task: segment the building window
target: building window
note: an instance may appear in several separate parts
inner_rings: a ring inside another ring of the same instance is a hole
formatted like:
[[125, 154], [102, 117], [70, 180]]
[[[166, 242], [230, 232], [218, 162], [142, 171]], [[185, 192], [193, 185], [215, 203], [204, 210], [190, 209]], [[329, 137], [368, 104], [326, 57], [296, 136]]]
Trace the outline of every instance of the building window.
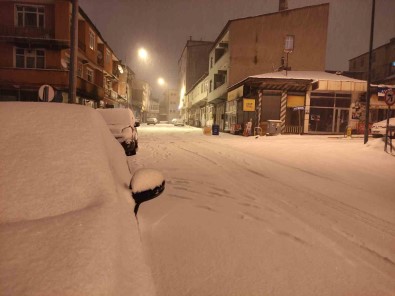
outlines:
[[39, 6], [38, 6], [16, 5], [16, 25], [19, 27], [29, 27], [44, 28], [44, 7], [40, 6]]
[[95, 49], [95, 34], [94, 32], [90, 30], [89, 33], [89, 48], [93, 50]]
[[82, 78], [83, 76], [83, 66], [82, 62], [78, 62], [77, 75], [77, 76]]
[[87, 69], [87, 80], [92, 83], [93, 83], [94, 79], [94, 74], [92, 69], [88, 68]]
[[293, 35], [288, 35], [285, 37], [284, 52], [289, 53], [293, 52], [294, 48], [294, 42], [295, 36]]
[[214, 67], [213, 66], [213, 57], [211, 57], [210, 60], [210, 68]]
[[23, 68], [36, 69], [34, 68], [44, 69], [45, 67], [45, 51], [42, 49], [34, 49], [32, 50], [20, 48], [16, 48], [15, 53], [15, 58], [16, 64], [14, 65], [18, 68]]
[[209, 91], [210, 93], [212, 90], [212, 80], [210, 80]]

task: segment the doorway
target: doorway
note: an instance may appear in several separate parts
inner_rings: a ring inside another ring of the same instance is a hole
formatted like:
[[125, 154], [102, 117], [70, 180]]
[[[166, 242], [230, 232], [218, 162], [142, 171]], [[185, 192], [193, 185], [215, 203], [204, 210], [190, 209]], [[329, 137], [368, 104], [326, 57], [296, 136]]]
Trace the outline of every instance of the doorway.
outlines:
[[332, 132], [337, 133], [345, 133], [348, 125], [349, 117], [349, 109], [337, 108], [335, 108], [334, 111], [333, 124], [333, 128]]

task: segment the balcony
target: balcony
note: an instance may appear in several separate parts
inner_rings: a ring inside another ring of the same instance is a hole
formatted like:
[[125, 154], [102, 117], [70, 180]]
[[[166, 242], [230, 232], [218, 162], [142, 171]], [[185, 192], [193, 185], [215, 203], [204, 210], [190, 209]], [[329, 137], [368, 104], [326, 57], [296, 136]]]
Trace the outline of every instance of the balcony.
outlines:
[[68, 71], [64, 70], [40, 69], [31, 69], [9, 68], [0, 68], [0, 85], [11, 86], [16, 86], [37, 88], [44, 84], [48, 84], [54, 87], [59, 88], [68, 88]]
[[17, 44], [23, 44], [33, 46], [39, 46], [46, 47], [57, 48], [61, 49], [69, 47], [69, 40], [56, 40], [54, 36], [54, 30], [50, 29], [34, 27], [26, 27], [4, 26], [0, 26], [0, 40], [4, 40], [9, 42], [13, 42]]
[[4, 26], [0, 26], [0, 36], [17, 37], [35, 38], [50, 39], [54, 39], [54, 31], [51, 29], [42, 28], [34, 27], [26, 27]]
[[77, 94], [82, 97], [89, 99], [98, 101], [104, 97], [104, 90], [103, 88], [92, 83], [79, 77], [77, 77]]
[[223, 84], [210, 93], [209, 94], [208, 99], [208, 103], [217, 103], [221, 101], [225, 101], [227, 98], [227, 89], [228, 85], [227, 83], [223, 83]]
[[118, 98], [118, 93], [110, 89], [104, 89], [104, 94], [106, 98], [113, 100], [117, 100]]

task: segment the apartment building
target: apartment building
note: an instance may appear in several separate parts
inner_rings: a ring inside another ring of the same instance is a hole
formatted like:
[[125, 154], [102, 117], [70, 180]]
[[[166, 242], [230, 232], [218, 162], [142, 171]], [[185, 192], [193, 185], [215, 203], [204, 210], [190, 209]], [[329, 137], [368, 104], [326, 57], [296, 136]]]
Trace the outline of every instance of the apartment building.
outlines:
[[181, 56], [178, 62], [179, 69], [180, 104], [181, 109], [180, 109], [182, 118], [187, 119], [188, 111], [185, 102], [185, 94], [189, 92], [195, 84], [204, 74], [208, 72], [208, 59], [210, 51], [214, 43], [210, 41], [201, 41], [193, 40], [190, 38], [183, 49]]
[[178, 107], [179, 107], [179, 97], [178, 93], [176, 89], [168, 89], [164, 91], [162, 99], [160, 100], [159, 107], [159, 116], [158, 120], [162, 121], [166, 121], [170, 122], [171, 120], [175, 118], [179, 118], [180, 114]]
[[[371, 79], [372, 84], [386, 84], [395, 85], [395, 36], [387, 43], [377, 48], [372, 51]], [[361, 78], [367, 81], [368, 75], [369, 53], [367, 52], [349, 60], [349, 71], [359, 73], [361, 73]]]
[[[229, 131], [231, 126], [236, 123], [236, 110], [234, 110], [235, 102], [228, 98], [228, 88], [249, 76], [276, 71], [281, 69], [296, 70], [325, 71], [325, 66], [329, 4], [317, 5], [250, 17], [231, 20], [227, 23], [215, 41], [210, 52], [208, 62], [209, 67], [208, 78], [208, 92], [207, 103], [213, 107], [213, 122], [219, 125], [221, 130]], [[284, 49], [288, 43], [295, 46], [285, 54]]]
[[132, 107], [133, 111], [135, 114], [136, 119], [141, 122], [146, 122], [148, 111], [149, 113], [149, 103], [151, 95], [151, 88], [148, 82], [141, 80], [137, 79], [133, 81], [132, 90]]
[[212, 113], [213, 109], [212, 105], [207, 103], [208, 97], [208, 86], [209, 82], [208, 73], [205, 73], [193, 86], [189, 92], [185, 96], [185, 103], [184, 105], [186, 109], [186, 122], [190, 125], [198, 127], [202, 127], [213, 124], [212, 117]]
[[[32, 0], [28, 1], [0, 1], [0, 100], [6, 100], [37, 101], [40, 86], [46, 84], [52, 86], [55, 92], [54, 101], [61, 102], [68, 102], [70, 50], [70, 32], [71, 2], [66, 0]], [[84, 11], [80, 7], [78, 15], [78, 42], [77, 103], [90, 105], [94, 107], [115, 107], [128, 105], [126, 99], [118, 94], [120, 67], [120, 62], [110, 47]]]
[[148, 102], [148, 108], [146, 117], [149, 118], [156, 118], [159, 122], [159, 100], [160, 99], [151, 97]]

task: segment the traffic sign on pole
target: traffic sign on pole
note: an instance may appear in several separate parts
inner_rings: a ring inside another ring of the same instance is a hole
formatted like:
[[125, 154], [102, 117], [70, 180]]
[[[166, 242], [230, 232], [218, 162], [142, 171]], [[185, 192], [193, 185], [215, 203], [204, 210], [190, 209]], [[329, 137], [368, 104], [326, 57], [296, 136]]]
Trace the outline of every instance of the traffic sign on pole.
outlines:
[[42, 85], [39, 89], [38, 94], [41, 101], [48, 102], [53, 100], [54, 96], [54, 89], [49, 85]]
[[385, 91], [385, 101], [388, 106], [392, 106], [395, 102], [395, 99], [393, 91], [391, 88], [390, 88]]

